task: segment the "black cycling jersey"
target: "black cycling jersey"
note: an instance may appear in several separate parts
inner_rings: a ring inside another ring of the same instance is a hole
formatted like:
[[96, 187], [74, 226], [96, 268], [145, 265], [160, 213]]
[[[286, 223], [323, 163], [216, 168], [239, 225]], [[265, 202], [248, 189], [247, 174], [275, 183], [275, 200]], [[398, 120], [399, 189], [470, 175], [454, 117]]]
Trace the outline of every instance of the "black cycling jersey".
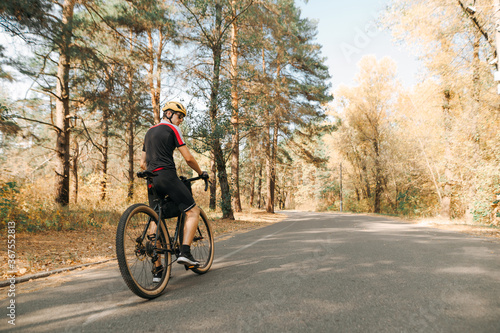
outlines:
[[164, 120], [159, 124], [154, 126], [149, 129], [146, 134], [143, 147], [143, 151], [146, 152], [147, 171], [153, 171], [160, 168], [167, 169], [171, 169], [175, 170], [175, 164], [173, 156], [173, 151], [179, 147], [185, 145], [180, 129], [176, 126]]
[[[196, 205], [191, 193], [188, 189], [177, 176], [173, 155], [173, 151], [177, 148], [185, 145], [180, 129], [176, 126], [162, 119], [161, 123], [152, 127], [147, 131], [144, 142], [143, 149], [146, 155], [147, 170], [156, 172], [158, 176], [153, 178], [153, 184], [158, 195], [161, 197], [168, 195], [177, 205], [180, 210], [186, 212]], [[148, 190], [150, 206], [154, 207], [154, 196], [152, 191]]]

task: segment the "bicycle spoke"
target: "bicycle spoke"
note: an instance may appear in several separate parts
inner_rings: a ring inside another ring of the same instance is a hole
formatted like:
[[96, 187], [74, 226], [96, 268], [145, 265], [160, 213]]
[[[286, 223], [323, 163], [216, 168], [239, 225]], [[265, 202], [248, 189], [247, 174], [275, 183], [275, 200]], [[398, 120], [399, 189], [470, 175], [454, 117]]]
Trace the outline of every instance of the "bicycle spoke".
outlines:
[[201, 274], [205, 273], [209, 270], [211, 266], [213, 261], [214, 247], [213, 238], [209, 222], [208, 221], [204, 212], [201, 213], [198, 225], [191, 247], [191, 251], [194, 258], [200, 262], [200, 265], [192, 269], [195, 273]]
[[[159, 233], [159, 237], [155, 245], [155, 240], [142, 235], [147, 235], [146, 228], [150, 228], [152, 223], [156, 224], [157, 220], [157, 215], [150, 207], [141, 204], [131, 206], [125, 213], [120, 220], [119, 226], [117, 232], [117, 255], [121, 272], [125, 281], [131, 290], [138, 295], [145, 298], [152, 298], [158, 296], [166, 286], [170, 275], [170, 265], [171, 256], [169, 252], [164, 250], [168, 248], [168, 237], [164, 228]], [[164, 268], [160, 282], [153, 282], [153, 270], [155, 267], [154, 259], [156, 255], [158, 261]]]

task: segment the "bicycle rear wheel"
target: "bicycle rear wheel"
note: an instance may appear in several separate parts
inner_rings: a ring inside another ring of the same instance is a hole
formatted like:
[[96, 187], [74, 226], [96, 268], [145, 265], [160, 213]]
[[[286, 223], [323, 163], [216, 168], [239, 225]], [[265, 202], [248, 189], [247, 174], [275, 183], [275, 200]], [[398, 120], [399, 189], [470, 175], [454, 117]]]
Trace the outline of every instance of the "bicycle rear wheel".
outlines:
[[203, 274], [207, 272], [211, 268], [214, 258], [214, 242], [212, 230], [207, 216], [204, 211], [200, 209], [200, 217], [198, 225], [193, 241], [191, 245], [191, 252], [194, 258], [201, 263], [197, 267], [190, 269], [194, 272], [198, 274]]
[[[157, 297], [161, 294], [166, 287], [170, 277], [171, 265], [171, 258], [170, 243], [168, 235], [163, 224], [161, 226], [158, 239], [155, 246], [154, 236], [156, 232], [156, 225], [158, 225], [158, 216], [156, 212], [148, 206], [141, 204], [136, 204], [129, 207], [123, 214], [120, 219], [117, 230], [116, 239], [116, 250], [118, 262], [121, 274], [128, 287], [137, 295], [143, 298], [150, 299]], [[154, 249], [158, 255], [158, 259], [163, 267], [163, 271], [159, 282], [153, 282], [153, 270], [155, 265], [153, 261], [154, 255]], [[146, 230], [149, 224], [149, 230]]]

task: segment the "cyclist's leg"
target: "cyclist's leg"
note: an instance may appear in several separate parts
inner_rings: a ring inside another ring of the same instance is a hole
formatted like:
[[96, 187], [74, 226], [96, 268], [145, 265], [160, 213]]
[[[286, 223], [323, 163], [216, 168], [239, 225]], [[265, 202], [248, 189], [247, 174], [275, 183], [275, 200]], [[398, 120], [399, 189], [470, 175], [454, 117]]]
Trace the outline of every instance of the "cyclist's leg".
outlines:
[[[148, 180], [147, 182], [149, 206], [153, 209], [154, 209], [156, 204], [154, 200], [156, 199], [156, 196], [152, 188], [153, 184]], [[151, 223], [147, 232], [147, 235], [151, 237], [156, 235], [157, 227], [156, 221], [155, 223]], [[158, 260], [154, 261], [154, 266], [158, 269], [161, 265], [162, 267], [161, 260], [161, 255], [162, 254], [158, 255]]]
[[189, 210], [185, 212], [186, 216], [184, 227], [184, 230], [182, 244], [190, 246], [191, 245], [198, 225], [200, 213], [200, 210], [198, 206], [195, 206]]
[[165, 170], [165, 169], [157, 172], [159, 176], [153, 179], [154, 185], [157, 193], [163, 196], [168, 195], [172, 200], [178, 206], [179, 210], [186, 214], [186, 218], [184, 226], [182, 244], [185, 245], [191, 245], [198, 222], [198, 219], [200, 214], [200, 210], [197, 206], [191, 193], [184, 183], [178, 178], [175, 170]]

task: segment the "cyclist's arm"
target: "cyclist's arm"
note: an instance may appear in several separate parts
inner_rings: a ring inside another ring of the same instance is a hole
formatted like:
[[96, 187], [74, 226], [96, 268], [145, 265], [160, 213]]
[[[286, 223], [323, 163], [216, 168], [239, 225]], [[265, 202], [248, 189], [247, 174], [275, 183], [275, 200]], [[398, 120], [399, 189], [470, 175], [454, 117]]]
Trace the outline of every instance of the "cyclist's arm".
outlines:
[[140, 166], [142, 170], [146, 170], [147, 168], [146, 157], [146, 153], [144, 150], [141, 155], [140, 162]]
[[184, 146], [178, 147], [178, 148], [181, 154], [185, 160], [188, 165], [196, 172], [200, 175], [203, 173], [196, 160], [190, 152], [186, 145], [182, 145]]

